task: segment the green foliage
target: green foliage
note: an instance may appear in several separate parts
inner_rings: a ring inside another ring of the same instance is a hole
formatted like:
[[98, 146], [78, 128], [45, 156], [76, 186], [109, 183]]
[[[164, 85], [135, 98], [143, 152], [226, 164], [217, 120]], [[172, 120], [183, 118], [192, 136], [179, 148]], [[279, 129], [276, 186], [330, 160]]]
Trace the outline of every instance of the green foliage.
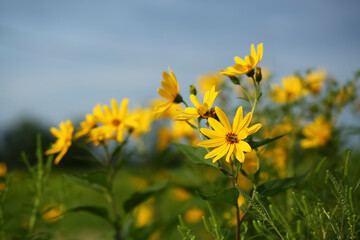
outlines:
[[110, 223], [112, 223], [112, 221], [109, 216], [108, 210], [106, 208], [97, 206], [82, 206], [73, 208], [67, 210], [64, 214], [66, 214], [74, 212], [86, 212], [103, 219]]
[[229, 189], [225, 189], [217, 193], [211, 194], [206, 195], [206, 194], [199, 193], [199, 195], [203, 200], [207, 200], [217, 202], [224, 203], [228, 203], [232, 205], [236, 204], [239, 194], [236, 188], [227, 188]]
[[126, 212], [128, 212], [130, 211], [138, 205], [146, 200], [153, 195], [162, 191], [167, 187], [168, 183], [169, 182], [162, 182], [153, 185], [141, 191], [136, 192], [128, 199], [124, 202], [123, 207]]
[[108, 177], [106, 173], [102, 171], [97, 171], [95, 172], [83, 174], [67, 174], [66, 176], [71, 180], [77, 183], [85, 186], [100, 192], [107, 192], [109, 187], [108, 184]]
[[260, 185], [256, 188], [256, 191], [260, 194], [264, 196], [272, 196], [287, 189], [292, 188], [298, 185], [300, 182], [307, 174], [304, 174], [298, 177], [295, 177], [280, 179], [268, 181]]
[[198, 147], [194, 147], [187, 145], [179, 143], [176, 143], [176, 145], [179, 149], [192, 164], [196, 164], [205, 165], [217, 168], [219, 167], [209, 159], [204, 159], [204, 157], [207, 153], [208, 152], [204, 149], [206, 148]]

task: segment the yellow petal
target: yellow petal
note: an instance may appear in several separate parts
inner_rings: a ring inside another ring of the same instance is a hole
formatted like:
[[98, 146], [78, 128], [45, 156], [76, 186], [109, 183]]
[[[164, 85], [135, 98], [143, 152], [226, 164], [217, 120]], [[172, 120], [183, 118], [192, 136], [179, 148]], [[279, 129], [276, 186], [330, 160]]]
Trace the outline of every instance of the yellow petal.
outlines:
[[232, 128], [235, 133], [237, 132], [238, 128], [238, 126], [243, 117], [243, 109], [241, 105], [237, 110], [236, 114], [234, 118]]
[[213, 164], [214, 163], [221, 158], [228, 152], [230, 145], [231, 144], [226, 144], [222, 146], [226, 146], [225, 147], [221, 149], [217, 155], [213, 160]]
[[231, 126], [229, 121], [227, 117], [224, 112], [220, 108], [216, 107], [215, 106], [215, 111], [219, 119], [224, 126], [227, 131], [228, 132], [232, 132]]
[[226, 143], [224, 138], [215, 138], [211, 139], [203, 140], [203, 141], [198, 143], [198, 146], [209, 148], [217, 147], [221, 145]]
[[225, 138], [225, 133], [221, 132], [217, 132], [213, 130], [206, 128], [201, 128], [200, 132], [201, 130], [201, 134], [202, 133], [206, 136], [210, 138], [218, 138], [220, 137]]
[[240, 150], [244, 152], [251, 152], [251, 147], [248, 143], [244, 141], [239, 141], [241, 142], [237, 143], [237, 147], [239, 151]]
[[124, 119], [127, 113], [128, 109], [128, 101], [130, 101], [126, 98], [125, 97], [122, 101], [121, 105], [120, 114], [120, 118]]
[[247, 133], [248, 131], [248, 135], [250, 135], [256, 133], [262, 126], [262, 124], [256, 124], [254, 125], [249, 128], [248, 127]]
[[245, 117], [240, 123], [238, 126], [236, 134], [237, 133], [239, 133], [243, 128], [247, 128], [251, 121], [252, 117], [252, 112], [251, 112], [249, 113], [248, 113]]
[[244, 162], [245, 157], [243, 152], [238, 145], [239, 144], [236, 144], [235, 151], [235, 157], [236, 157], [238, 161], [243, 162]]
[[203, 104], [201, 104], [195, 95], [191, 94], [190, 97], [191, 102], [193, 103], [196, 108], [202, 107], [200, 106]]
[[223, 125], [213, 118], [208, 118], [208, 122], [213, 129], [217, 132], [220, 132], [226, 134], [227, 132], [224, 127]]
[[230, 162], [230, 158], [234, 150], [234, 144], [230, 144], [229, 150], [227, 155], [226, 158], [226, 162]]
[[224, 144], [214, 149], [210, 152], [207, 154], [206, 154], [204, 158], [206, 159], [211, 158], [217, 155], [225, 149], [226, 149], [226, 148], [228, 144]]

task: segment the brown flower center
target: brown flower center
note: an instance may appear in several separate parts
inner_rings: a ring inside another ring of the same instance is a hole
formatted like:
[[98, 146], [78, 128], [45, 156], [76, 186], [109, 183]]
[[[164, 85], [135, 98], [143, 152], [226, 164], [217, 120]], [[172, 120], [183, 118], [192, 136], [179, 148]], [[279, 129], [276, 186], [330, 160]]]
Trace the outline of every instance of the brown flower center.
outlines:
[[118, 119], [114, 119], [112, 122], [113, 125], [116, 126], [120, 125], [121, 121]]
[[226, 141], [230, 144], [238, 143], [239, 141], [237, 135], [234, 133], [227, 133], [226, 136]]

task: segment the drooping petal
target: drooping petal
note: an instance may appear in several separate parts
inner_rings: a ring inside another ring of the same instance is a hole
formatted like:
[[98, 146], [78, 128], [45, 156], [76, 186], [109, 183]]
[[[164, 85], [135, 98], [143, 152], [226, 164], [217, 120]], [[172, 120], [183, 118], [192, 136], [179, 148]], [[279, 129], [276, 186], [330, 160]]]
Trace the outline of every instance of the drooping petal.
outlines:
[[233, 153], [234, 149], [234, 144], [230, 144], [230, 145], [227, 156], [226, 157], [226, 162], [230, 162], [230, 158]]
[[258, 59], [257, 59], [259, 63], [261, 61], [263, 54], [263, 43], [261, 43], [257, 46], [257, 51]]
[[217, 155], [225, 149], [226, 149], [226, 148], [228, 144], [224, 144], [214, 149], [207, 154], [205, 155], [205, 159], [208, 159], [213, 157]]
[[171, 93], [163, 89], [158, 89], [158, 92], [160, 96], [165, 97], [163, 98], [170, 100], [170, 101], [174, 100], [171, 98], [173, 98], [171, 94], [169, 94]]
[[227, 117], [223, 111], [219, 107], [215, 107], [215, 111], [219, 119], [224, 126], [227, 131], [227, 132], [231, 132], [232, 131], [230, 123]]
[[238, 161], [243, 162], [244, 162], [245, 157], [243, 152], [237, 144], [236, 143], [235, 150], [235, 157], [236, 157]]
[[221, 150], [213, 160], [213, 164], [214, 163], [221, 158], [228, 152], [230, 145], [231, 144], [227, 144], [223, 145], [226, 146], [222, 149]]
[[237, 143], [237, 149], [238, 147], [241, 151], [245, 152], [249, 152], [251, 151], [251, 147], [248, 143], [244, 141], [239, 141], [241, 142]]

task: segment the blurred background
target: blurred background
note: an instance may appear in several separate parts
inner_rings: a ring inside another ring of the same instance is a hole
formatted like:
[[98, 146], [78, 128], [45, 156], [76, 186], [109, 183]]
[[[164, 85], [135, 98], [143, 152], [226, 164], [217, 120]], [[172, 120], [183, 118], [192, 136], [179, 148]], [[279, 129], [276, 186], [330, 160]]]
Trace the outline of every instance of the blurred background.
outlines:
[[[266, 1], [250, 2], [228, 1], [167, 1], [163, 0], [151, 1], [23, 1], [1, 0], [0, 6], [0, 141], [2, 154], [10, 148], [16, 148], [14, 158], [18, 157], [20, 150], [26, 150], [23, 142], [33, 139], [34, 133], [43, 131], [47, 139], [48, 128], [68, 119], [81, 121], [86, 113], [90, 113], [97, 103], [108, 104], [112, 98], [119, 100], [126, 97], [130, 99], [130, 107], [139, 104], [146, 105], [149, 100], [155, 98], [162, 79], [162, 72], [171, 67], [178, 79], [181, 93], [187, 95], [188, 85], [194, 83], [200, 74], [215, 72], [232, 65], [234, 56], [242, 57], [249, 54], [251, 44], [264, 43], [264, 56], [260, 66], [270, 67], [274, 83], [295, 71], [304, 71], [309, 68], [325, 68], [329, 74], [339, 81], [345, 81], [352, 76], [359, 66], [360, 58], [360, 30], [360, 1]], [[35, 146], [28, 146], [29, 151]]]

